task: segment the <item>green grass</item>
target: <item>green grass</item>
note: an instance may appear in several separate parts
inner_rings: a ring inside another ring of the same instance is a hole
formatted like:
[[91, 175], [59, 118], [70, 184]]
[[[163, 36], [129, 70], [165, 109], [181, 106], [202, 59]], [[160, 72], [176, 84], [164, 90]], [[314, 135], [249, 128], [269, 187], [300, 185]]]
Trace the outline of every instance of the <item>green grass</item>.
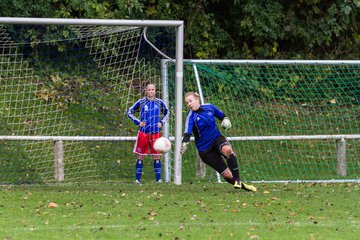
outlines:
[[[229, 184], [205, 183], [184, 184], [179, 186], [172, 184], [154, 184], [148, 183], [141, 186], [130, 184], [106, 183], [66, 185], [38, 186], [2, 186], [0, 192], [0, 239], [167, 239], [327, 239], [357, 239], [360, 230], [359, 211], [360, 185], [355, 183], [331, 184], [257, 184], [258, 192], [254, 194], [233, 189]], [[58, 208], [48, 208], [48, 202], [57, 202]]]

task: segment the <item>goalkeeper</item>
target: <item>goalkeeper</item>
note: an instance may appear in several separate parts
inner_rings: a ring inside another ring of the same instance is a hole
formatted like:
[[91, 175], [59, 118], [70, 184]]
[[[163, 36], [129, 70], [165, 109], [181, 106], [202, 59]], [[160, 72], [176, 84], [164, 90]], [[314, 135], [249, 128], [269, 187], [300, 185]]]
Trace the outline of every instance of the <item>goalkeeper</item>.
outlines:
[[[196, 147], [203, 162], [210, 166], [223, 176], [225, 180], [234, 186], [234, 188], [246, 190], [247, 191], [256, 192], [256, 187], [241, 182], [239, 174], [239, 169], [237, 159], [233, 151], [231, 146], [224, 136], [221, 134], [216, 125], [216, 118], [222, 121], [221, 125], [224, 129], [228, 129], [232, 126], [229, 118], [227, 118], [223, 112], [211, 104], [200, 104], [199, 98], [199, 94], [195, 92], [189, 92], [185, 94], [185, 101], [190, 110], [187, 114], [185, 124], [185, 129], [180, 153], [183, 154], [189, 145], [191, 134], [194, 133]], [[226, 164], [223, 158], [224, 156], [226, 160]]]

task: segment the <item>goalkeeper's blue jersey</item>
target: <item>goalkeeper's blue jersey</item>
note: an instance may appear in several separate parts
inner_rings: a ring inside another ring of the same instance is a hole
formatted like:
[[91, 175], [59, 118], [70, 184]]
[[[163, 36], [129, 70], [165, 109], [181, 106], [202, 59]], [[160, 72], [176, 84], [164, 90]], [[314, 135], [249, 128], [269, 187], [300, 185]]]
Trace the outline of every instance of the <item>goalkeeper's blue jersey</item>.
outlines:
[[[144, 121], [147, 124], [143, 127], [139, 126], [139, 131], [145, 133], [156, 133], [160, 132], [161, 128], [158, 128], [157, 123], [161, 122], [163, 126], [167, 120], [169, 115], [169, 111], [167, 107], [164, 102], [160, 99], [156, 98], [152, 100], [147, 99], [147, 97], [138, 100], [134, 105], [130, 107], [127, 113], [128, 117], [137, 125]], [[134, 114], [139, 111], [140, 118], [137, 118]]]
[[199, 152], [205, 152], [210, 149], [213, 143], [217, 137], [222, 135], [216, 125], [216, 119], [223, 120], [225, 116], [223, 112], [211, 104], [202, 104], [197, 111], [189, 111], [186, 117], [185, 126], [184, 136], [194, 134], [196, 146]]

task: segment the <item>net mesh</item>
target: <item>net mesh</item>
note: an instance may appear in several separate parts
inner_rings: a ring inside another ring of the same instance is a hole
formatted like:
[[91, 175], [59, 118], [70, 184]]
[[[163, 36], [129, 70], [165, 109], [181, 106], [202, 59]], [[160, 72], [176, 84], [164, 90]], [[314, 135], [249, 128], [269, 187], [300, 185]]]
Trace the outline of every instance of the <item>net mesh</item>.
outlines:
[[[223, 111], [232, 121], [232, 128], [224, 133], [227, 137], [260, 136], [334, 135], [343, 134], [359, 134], [360, 130], [360, 64], [347, 65], [317, 64], [301, 64], [297, 63], [289, 64], [239, 64], [225, 63], [221, 64], [209, 61], [205, 63], [196, 63], [198, 78], [205, 101], [213, 104]], [[346, 176], [339, 176], [337, 169], [337, 162], [338, 140], [331, 139], [297, 140], [279, 140], [231, 141], [232, 145], [240, 163], [240, 175], [245, 180], [315, 180], [346, 179], [358, 179], [360, 175], [360, 165], [359, 161], [360, 145], [360, 139], [347, 139], [346, 144]], [[207, 168], [206, 175], [201, 178], [196, 177], [196, 161], [198, 157], [193, 144], [192, 149], [185, 154], [183, 164], [184, 179], [200, 179], [216, 181], [216, 175], [212, 170]], [[185, 65], [184, 78], [184, 92], [193, 91], [199, 92], [194, 70], [193, 63], [189, 63]]]
[[[119, 26], [98, 26], [0, 25], [0, 82], [1, 135], [47, 136], [136, 136], [137, 128], [126, 116], [127, 109], [142, 96], [145, 85], [151, 82], [157, 85], [159, 97], [161, 93], [160, 70], [160, 59], [143, 40], [143, 28]], [[135, 157], [132, 153], [133, 142], [97, 142], [63, 141], [65, 172], [65, 181], [113, 180], [133, 181], [135, 172]], [[54, 141], [33, 141], [5, 141], [1, 142], [0, 183], [36, 183], [54, 181]], [[167, 34], [172, 38], [175, 31], [163, 28], [160, 32], [159, 28], [148, 31], [149, 36], [156, 44], [163, 44], [161, 38]], [[152, 174], [152, 162], [148, 161], [143, 175]], [[171, 54], [174, 42], [165, 42]]]

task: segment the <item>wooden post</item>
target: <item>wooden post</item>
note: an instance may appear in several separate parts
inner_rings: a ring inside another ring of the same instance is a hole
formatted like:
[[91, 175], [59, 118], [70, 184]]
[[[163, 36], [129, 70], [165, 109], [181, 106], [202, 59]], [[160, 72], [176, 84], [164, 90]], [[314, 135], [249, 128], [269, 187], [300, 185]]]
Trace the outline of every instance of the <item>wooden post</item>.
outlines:
[[344, 139], [342, 139], [338, 141], [337, 146], [337, 174], [340, 176], [346, 176], [346, 140]]
[[60, 141], [55, 141], [54, 144], [54, 177], [56, 181], [63, 181], [64, 179], [64, 166], [63, 155], [64, 157], [63, 148], [63, 143], [60, 139]]

